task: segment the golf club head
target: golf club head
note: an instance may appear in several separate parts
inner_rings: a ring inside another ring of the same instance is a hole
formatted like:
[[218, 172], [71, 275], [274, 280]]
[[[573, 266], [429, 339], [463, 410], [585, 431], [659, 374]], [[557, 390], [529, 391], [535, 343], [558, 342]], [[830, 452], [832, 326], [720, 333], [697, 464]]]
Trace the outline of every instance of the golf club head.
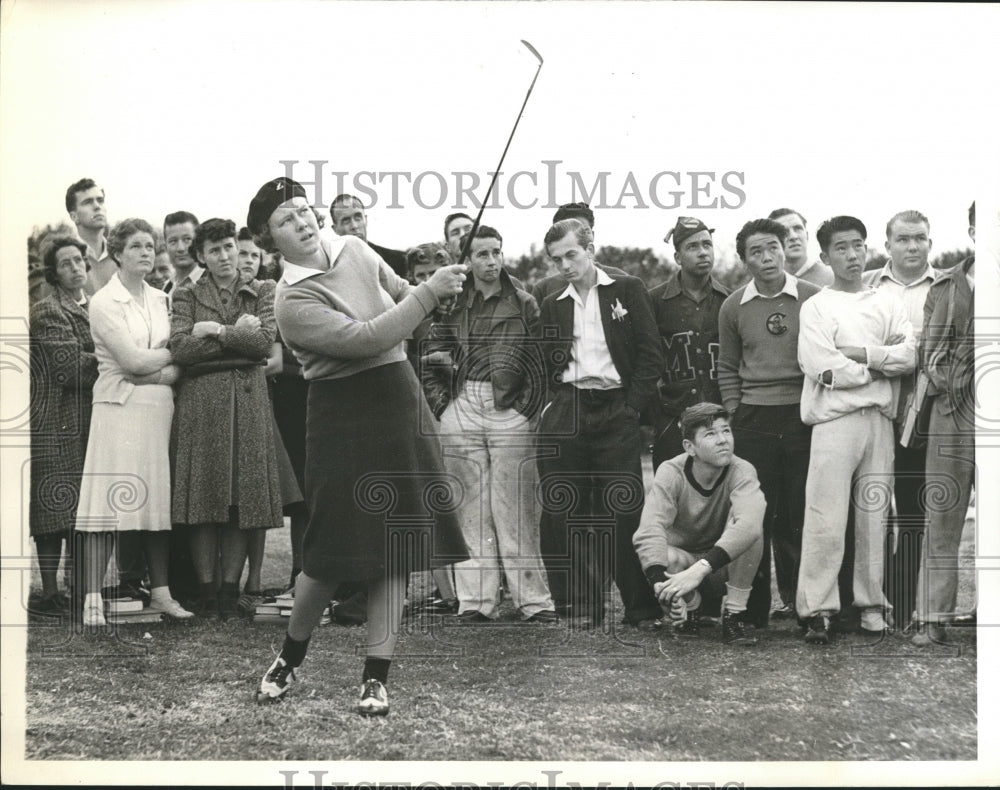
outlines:
[[528, 41], [522, 39], [521, 42], [534, 56], [538, 61], [540, 67], [544, 61], [542, 57], [535, 47], [531, 45]]

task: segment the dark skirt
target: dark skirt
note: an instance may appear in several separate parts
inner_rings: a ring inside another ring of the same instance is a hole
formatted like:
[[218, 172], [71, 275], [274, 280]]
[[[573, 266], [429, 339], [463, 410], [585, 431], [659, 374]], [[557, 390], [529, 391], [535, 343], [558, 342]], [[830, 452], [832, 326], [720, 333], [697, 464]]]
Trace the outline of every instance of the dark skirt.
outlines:
[[311, 381], [308, 395], [305, 485], [310, 514], [303, 545], [303, 570], [311, 577], [332, 583], [372, 578], [446, 564], [468, 558], [455, 509], [461, 494], [456, 481], [444, 472], [435, 422], [409, 362], [386, 364], [345, 378]]

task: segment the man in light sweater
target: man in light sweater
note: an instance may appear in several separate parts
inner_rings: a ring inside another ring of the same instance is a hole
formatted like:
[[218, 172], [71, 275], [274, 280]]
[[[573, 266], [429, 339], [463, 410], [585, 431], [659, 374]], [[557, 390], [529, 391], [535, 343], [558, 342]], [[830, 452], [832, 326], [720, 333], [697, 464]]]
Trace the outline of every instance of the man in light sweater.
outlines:
[[813, 427], [806, 493], [806, 507], [796, 605], [800, 620], [807, 621], [806, 643], [828, 644], [830, 619], [840, 608], [837, 579], [843, 555], [848, 509], [853, 503], [855, 514], [854, 604], [861, 612], [861, 629], [879, 635], [888, 629], [886, 613], [891, 608], [882, 591], [884, 521], [888, 512], [892, 480], [894, 399], [890, 379], [913, 371], [916, 362], [913, 330], [902, 301], [888, 290], [866, 288], [862, 279], [867, 253], [867, 231], [860, 219], [841, 215], [824, 222], [817, 232], [822, 259], [833, 271], [835, 283], [802, 306], [798, 358], [805, 377], [801, 402], [802, 420]]
[[733, 437], [727, 411], [715, 403], [698, 403], [684, 410], [680, 419], [684, 453], [662, 463], [657, 470], [633, 542], [647, 579], [678, 633], [696, 635], [702, 594], [710, 595], [724, 586], [723, 639], [729, 643], [753, 645], [758, 640], [747, 632], [743, 621], [752, 583], [763, 552], [762, 524], [767, 507], [752, 465], [733, 454]]
[[810, 262], [808, 244], [809, 236], [806, 219], [796, 210], [789, 208], [777, 208], [769, 214], [769, 218], [785, 226], [788, 232], [784, 247], [785, 259], [785, 270], [799, 279], [824, 287], [832, 284], [833, 276], [828, 267], [819, 260]]
[[767, 626], [771, 602], [771, 548], [773, 538], [776, 571], [783, 615], [791, 616], [797, 578], [811, 429], [800, 420], [799, 407], [803, 376], [796, 359], [801, 305], [820, 289], [789, 274], [784, 267], [785, 226], [769, 218], [747, 222], [737, 236], [737, 251], [754, 279], [727, 297], [719, 311], [719, 386], [723, 405], [731, 415], [734, 435], [743, 457], [755, 467], [769, 509], [764, 521], [764, 551], [748, 607], [747, 621], [759, 627]]
[[[894, 461], [894, 518], [889, 521], [885, 553], [885, 593], [893, 609], [898, 626], [905, 626], [914, 611], [923, 532], [926, 515], [922, 500], [925, 481], [926, 447], [905, 447], [899, 444], [907, 400], [914, 387], [913, 376], [902, 376], [892, 380], [895, 404], [894, 433], [896, 442]], [[885, 248], [890, 258], [883, 268], [864, 273], [863, 283], [867, 286], [886, 290], [901, 298], [919, 344], [924, 315], [923, 310], [929, 291], [940, 273], [929, 265], [928, 257], [932, 247], [929, 219], [918, 211], [909, 210], [898, 213], [887, 222]]]

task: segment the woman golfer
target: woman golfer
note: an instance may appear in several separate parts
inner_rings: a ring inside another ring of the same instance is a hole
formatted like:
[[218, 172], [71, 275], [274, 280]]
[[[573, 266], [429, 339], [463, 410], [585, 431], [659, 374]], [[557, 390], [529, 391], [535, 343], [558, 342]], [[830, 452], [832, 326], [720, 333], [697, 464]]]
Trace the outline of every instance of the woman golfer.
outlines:
[[405, 341], [416, 327], [441, 301], [461, 291], [465, 266], [453, 265], [440, 269], [426, 283], [413, 287], [396, 275], [366, 243], [352, 236], [330, 237], [320, 234], [320, 219], [299, 183], [282, 176], [263, 185], [250, 203], [247, 225], [261, 249], [280, 252], [285, 267], [276, 292], [275, 313], [281, 335], [300, 361], [310, 385], [307, 410], [306, 497], [310, 515], [303, 542], [303, 569], [296, 582], [294, 606], [282, 650], [262, 678], [257, 697], [259, 703], [283, 697], [304, 657], [311, 634], [340, 581], [365, 581], [368, 586], [368, 642], [358, 714], [385, 715], [389, 707], [385, 685], [398, 634], [406, 585], [417, 540], [390, 531], [389, 520], [418, 529], [432, 519], [429, 544], [435, 560], [447, 563], [467, 556], [455, 512], [456, 503], [440, 497], [445, 478], [433, 419], [405, 353]]

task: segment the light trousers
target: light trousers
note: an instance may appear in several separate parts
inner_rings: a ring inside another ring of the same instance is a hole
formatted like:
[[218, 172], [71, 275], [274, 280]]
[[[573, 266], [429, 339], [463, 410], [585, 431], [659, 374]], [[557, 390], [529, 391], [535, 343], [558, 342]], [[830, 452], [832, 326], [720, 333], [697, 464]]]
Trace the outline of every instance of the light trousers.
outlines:
[[817, 425], [813, 426], [806, 490], [806, 507], [803, 529], [801, 561], [797, 587], [796, 610], [800, 618], [839, 613], [838, 575], [843, 557], [848, 509], [853, 506], [855, 514], [855, 556], [853, 580], [854, 605], [861, 609], [888, 609], [889, 605], [882, 591], [884, 567], [884, 534], [893, 488], [894, 437], [891, 421], [873, 407], [868, 407]]
[[495, 408], [491, 383], [469, 381], [442, 414], [439, 432], [446, 470], [457, 478], [463, 490], [459, 522], [471, 558], [454, 566], [456, 591], [459, 601], [459, 611], [477, 611], [489, 617], [494, 616], [500, 602], [501, 571], [505, 574], [514, 605], [526, 616], [554, 608], [540, 554], [539, 535], [539, 517], [535, 491], [537, 480], [534, 437], [528, 419], [513, 409], [499, 410]]

